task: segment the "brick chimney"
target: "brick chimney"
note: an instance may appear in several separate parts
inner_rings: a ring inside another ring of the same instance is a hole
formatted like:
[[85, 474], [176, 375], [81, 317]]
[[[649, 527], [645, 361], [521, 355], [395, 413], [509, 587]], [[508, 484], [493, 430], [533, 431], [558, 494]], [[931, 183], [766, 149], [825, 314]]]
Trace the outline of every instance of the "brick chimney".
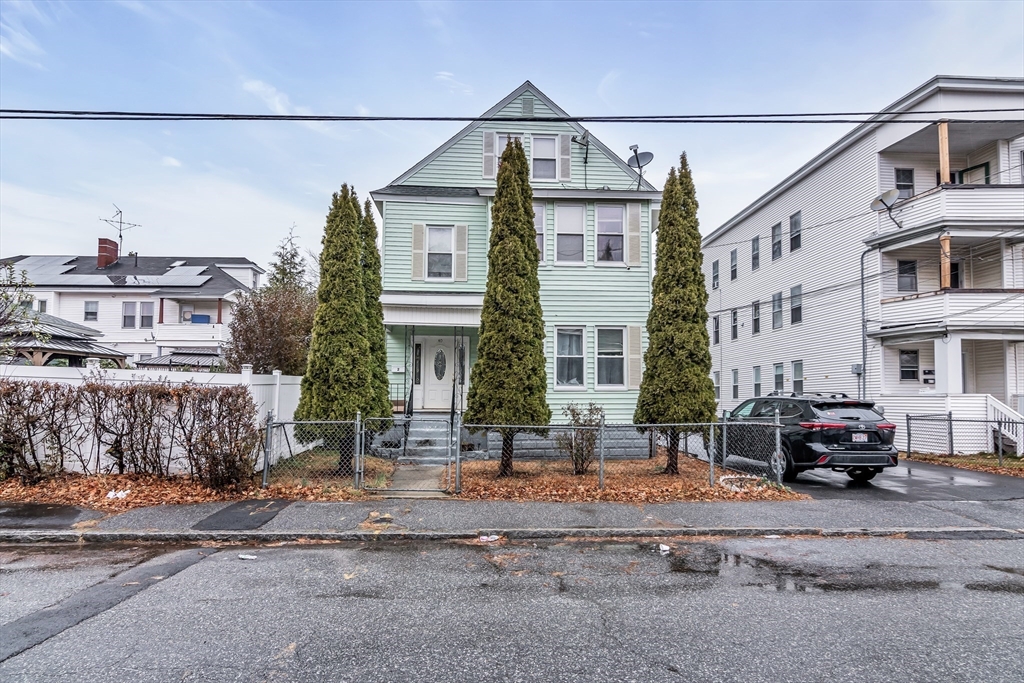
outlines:
[[97, 267], [101, 269], [105, 268], [117, 262], [119, 257], [118, 250], [118, 243], [112, 240], [105, 238], [99, 238], [98, 243]]

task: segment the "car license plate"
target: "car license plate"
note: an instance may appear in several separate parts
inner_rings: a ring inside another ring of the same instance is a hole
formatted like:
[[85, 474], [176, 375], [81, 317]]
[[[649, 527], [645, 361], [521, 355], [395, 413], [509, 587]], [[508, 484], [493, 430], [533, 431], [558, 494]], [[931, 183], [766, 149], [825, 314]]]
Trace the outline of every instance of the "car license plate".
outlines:
[[855, 433], [851, 436], [854, 443], [868, 443], [868, 435], [865, 433]]

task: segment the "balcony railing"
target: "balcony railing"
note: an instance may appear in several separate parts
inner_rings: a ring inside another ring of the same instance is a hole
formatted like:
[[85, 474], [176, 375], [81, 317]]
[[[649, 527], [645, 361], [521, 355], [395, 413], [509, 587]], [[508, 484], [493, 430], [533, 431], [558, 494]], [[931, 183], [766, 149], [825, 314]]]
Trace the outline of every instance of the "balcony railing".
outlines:
[[962, 326], [983, 326], [987, 328], [1012, 327], [1018, 328], [1024, 326], [1024, 290], [943, 290], [881, 300], [882, 327], [928, 323], [939, 323]]
[[[995, 222], [1013, 221], [1024, 222], [1024, 185], [945, 185], [927, 191], [898, 203], [893, 209], [893, 216], [904, 229], [913, 228], [943, 221], [964, 221], [974, 224], [988, 220]], [[887, 220], [883, 222], [883, 230], [889, 232], [897, 228]]]
[[215, 323], [207, 324], [185, 323], [164, 323], [156, 325], [155, 335], [156, 341], [161, 343], [182, 342], [193, 342], [202, 341], [217, 342], [224, 341], [224, 325]]

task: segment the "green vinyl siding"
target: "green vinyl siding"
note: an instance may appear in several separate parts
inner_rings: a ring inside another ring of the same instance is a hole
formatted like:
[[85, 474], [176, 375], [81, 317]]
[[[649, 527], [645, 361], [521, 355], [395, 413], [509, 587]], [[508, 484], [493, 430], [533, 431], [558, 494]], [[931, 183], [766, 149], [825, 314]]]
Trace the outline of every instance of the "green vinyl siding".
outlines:
[[[575, 135], [576, 131], [568, 123], [554, 122], [505, 123], [498, 121], [488, 121], [469, 133], [413, 175], [402, 184], [410, 185], [476, 187], [494, 187], [495, 179], [483, 179], [483, 131], [493, 131], [499, 133], [524, 133], [523, 142], [527, 157], [531, 159], [530, 134], [564, 134]], [[615, 190], [636, 188], [636, 179], [609, 158], [594, 144], [590, 145], [589, 156], [583, 146], [573, 142], [571, 158], [571, 181], [533, 181], [536, 188], [546, 187], [583, 189], [598, 189], [605, 186]], [[505, 107], [497, 116], [521, 116], [521, 96]], [[557, 115], [539, 99], [535, 99], [535, 115], [539, 117]], [[499, 144], [498, 155], [503, 148], [503, 142]], [[535, 96], [527, 91], [526, 96]], [[583, 163], [586, 155], [588, 164]]]
[[[486, 268], [489, 210], [486, 204], [449, 204], [408, 202], [389, 200], [384, 205], [383, 271], [382, 282], [384, 291], [461, 292], [476, 292], [483, 293], [486, 279]], [[467, 262], [468, 282], [444, 282], [412, 281], [412, 228], [414, 224], [456, 225], [464, 224], [468, 226]]]

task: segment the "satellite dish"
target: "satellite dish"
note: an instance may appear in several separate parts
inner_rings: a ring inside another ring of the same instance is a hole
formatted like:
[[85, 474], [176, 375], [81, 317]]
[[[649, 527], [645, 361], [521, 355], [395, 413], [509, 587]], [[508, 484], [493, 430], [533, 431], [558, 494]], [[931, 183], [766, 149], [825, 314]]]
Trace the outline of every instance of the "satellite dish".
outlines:
[[885, 210], [891, 208], [899, 197], [899, 189], [890, 189], [872, 201], [871, 208], [876, 211]]
[[638, 152], [638, 145], [631, 145], [629, 149], [633, 152], [633, 156], [628, 161], [628, 165], [638, 171], [638, 177], [637, 192], [641, 189], [643, 173], [643, 167], [650, 163], [654, 157], [653, 153], [647, 152]]
[[639, 152], [629, 159], [628, 162], [629, 166], [636, 169], [640, 169], [650, 163], [654, 157], [653, 153], [649, 152]]

